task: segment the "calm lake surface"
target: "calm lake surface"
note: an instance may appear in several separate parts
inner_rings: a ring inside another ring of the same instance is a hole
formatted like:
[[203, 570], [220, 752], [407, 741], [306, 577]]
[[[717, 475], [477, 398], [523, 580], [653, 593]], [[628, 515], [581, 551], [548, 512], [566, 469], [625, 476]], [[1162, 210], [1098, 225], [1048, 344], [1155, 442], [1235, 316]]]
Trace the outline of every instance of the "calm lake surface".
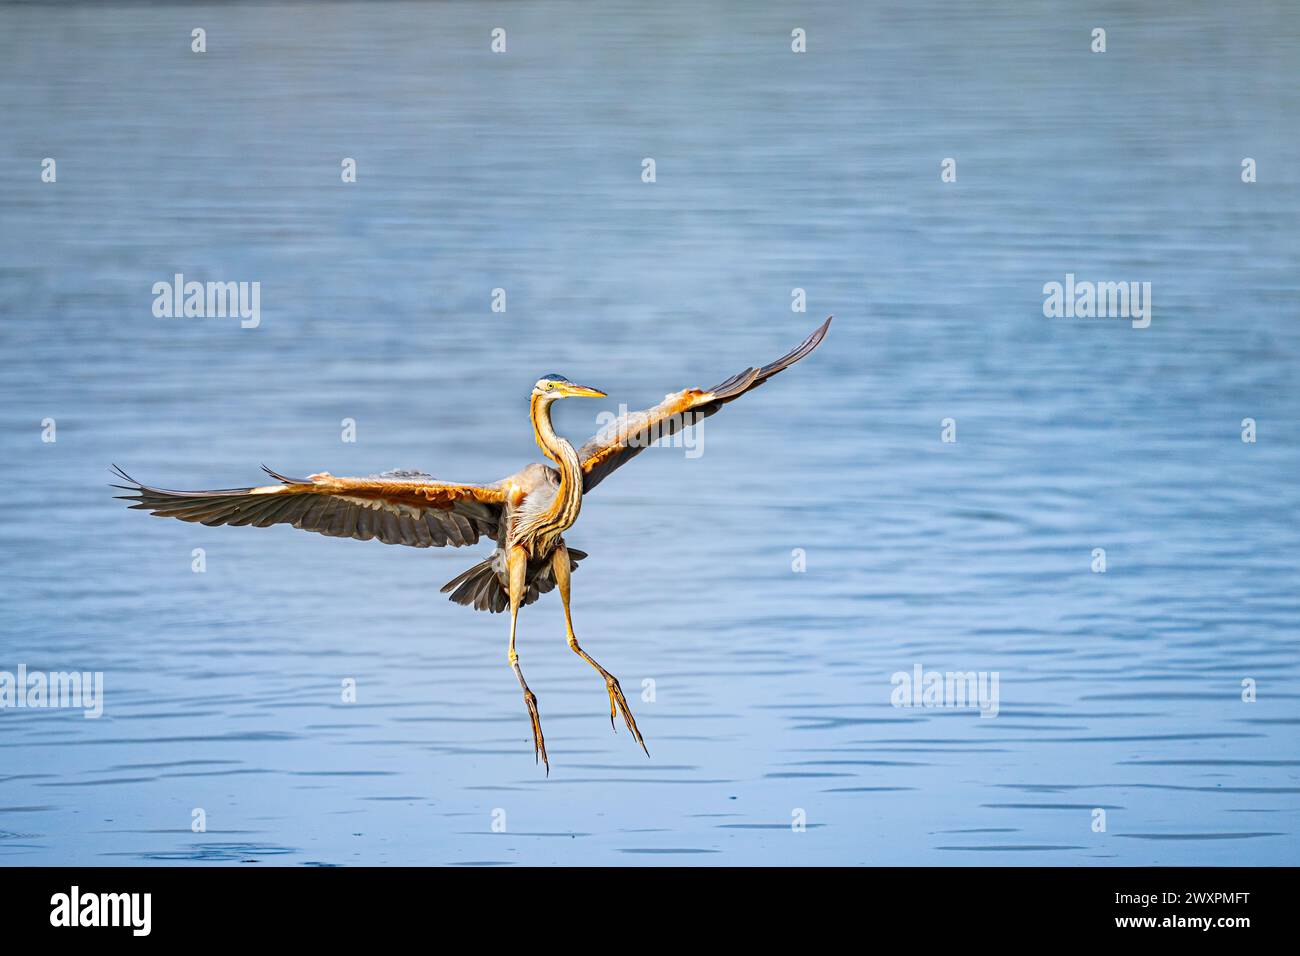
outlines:
[[[1300, 842], [1300, 472], [1299, 18], [1291, 4], [1113, 4], [1084, 15], [1072, 4], [823, 4], [797, 13], [723, 5], [540, 3], [0, 7], [0, 454], [7, 493], [0, 528], [0, 670], [102, 671], [104, 716], [68, 709], [0, 709], [0, 864], [1296, 864]], [[700, 449], [651, 449], [593, 491], [567, 541], [591, 554], [574, 577], [575, 627], [586, 648], [623, 681], [653, 758], [610, 730], [601, 680], [566, 648], [557, 594], [521, 613], [521, 664], [539, 699], [553, 770], [534, 766], [526, 712], [505, 658], [508, 620], [449, 604], [437, 588], [490, 549], [413, 550], [275, 529], [205, 528], [128, 511], [108, 487], [110, 461], [163, 488], [257, 485], [262, 462], [286, 474], [420, 468], [451, 480], [492, 481], [539, 457], [527, 419], [529, 388], [551, 370], [609, 391], [607, 401], [561, 403], [556, 427], [579, 443], [621, 402], [635, 409], [779, 356], [833, 312], [837, 320], [815, 356], [704, 424]], [[154, 317], [152, 286], [177, 274], [200, 281], [260, 281], [260, 321]], [[1151, 321], [1043, 317], [1044, 283], [1086, 280], [1151, 283]], [[999, 710], [891, 706], [892, 675], [915, 669], [998, 673]], [[1090, 52], [1092, 27], [1107, 29], [1107, 52]], [[507, 53], [490, 52], [492, 28], [507, 29]], [[790, 52], [793, 28], [806, 29], [808, 53]], [[206, 29], [207, 53], [190, 52], [193, 28]]]

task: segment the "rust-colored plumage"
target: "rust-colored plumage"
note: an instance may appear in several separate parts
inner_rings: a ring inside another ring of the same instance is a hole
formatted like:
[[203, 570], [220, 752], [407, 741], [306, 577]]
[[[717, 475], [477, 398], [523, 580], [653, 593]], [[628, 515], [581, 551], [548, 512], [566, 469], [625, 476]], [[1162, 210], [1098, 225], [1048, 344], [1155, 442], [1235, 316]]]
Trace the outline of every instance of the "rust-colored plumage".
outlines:
[[447, 482], [416, 471], [391, 471], [368, 477], [336, 477], [325, 471], [297, 480], [263, 468], [276, 484], [254, 487], [204, 491], [173, 491], [140, 485], [115, 466], [134, 508], [205, 525], [288, 525], [323, 534], [418, 547], [466, 546], [485, 536], [497, 542], [493, 553], [443, 586], [453, 601], [490, 612], [511, 611], [508, 659], [522, 689], [532, 723], [535, 755], [549, 767], [536, 699], [523, 678], [515, 648], [518, 609], [557, 587], [561, 591], [569, 647], [602, 675], [609, 696], [611, 725], [620, 713], [633, 737], [645, 750], [645, 744], [617, 680], [582, 649], [574, 635], [569, 604], [570, 574], [587, 554], [566, 546], [562, 535], [578, 518], [584, 495], [651, 444], [709, 416], [812, 352], [826, 335], [830, 318], [796, 348], [766, 367], [745, 369], [710, 389], [689, 388], [669, 395], [655, 407], [621, 416], [577, 449], [552, 430], [550, 407], [564, 397], [604, 397], [604, 393], [553, 374], [538, 380], [532, 392], [531, 419], [537, 444], [554, 465], [533, 464], [491, 485]]

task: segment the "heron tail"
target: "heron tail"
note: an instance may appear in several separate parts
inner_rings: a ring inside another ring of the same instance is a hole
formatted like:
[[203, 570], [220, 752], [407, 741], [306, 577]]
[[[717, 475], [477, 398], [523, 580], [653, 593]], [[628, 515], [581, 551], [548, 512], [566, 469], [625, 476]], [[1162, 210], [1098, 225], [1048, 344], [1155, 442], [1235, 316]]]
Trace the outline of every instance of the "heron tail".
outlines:
[[[469, 568], [442, 586], [441, 593], [449, 593], [451, 601], [483, 611], [499, 614], [508, 608], [508, 595], [499, 577], [500, 553], [495, 553], [484, 560]], [[555, 585], [549, 561], [530, 563], [527, 579], [527, 588], [523, 601], [525, 605], [533, 603], [540, 595], [553, 589]], [[587, 553], [570, 547], [569, 552], [572, 569], [577, 569], [579, 560], [587, 558]]]
[[458, 575], [441, 588], [442, 593], [451, 592], [450, 600], [465, 605], [472, 606], [476, 609], [497, 613], [504, 610], [507, 602], [506, 594], [499, 581], [494, 564], [494, 557], [489, 557]]

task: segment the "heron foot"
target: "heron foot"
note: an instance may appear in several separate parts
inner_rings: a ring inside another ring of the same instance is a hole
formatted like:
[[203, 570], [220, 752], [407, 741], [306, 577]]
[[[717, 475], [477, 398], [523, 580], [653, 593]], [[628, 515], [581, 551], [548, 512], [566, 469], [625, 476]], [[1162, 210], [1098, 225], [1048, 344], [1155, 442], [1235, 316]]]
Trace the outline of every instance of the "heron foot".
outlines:
[[610, 702], [610, 714], [611, 728], [616, 732], [616, 717], [621, 713], [630, 732], [649, 758], [648, 750], [617, 679], [581, 648], [570, 626], [568, 637], [568, 646], [595, 669], [604, 679]]
[[616, 733], [615, 717], [621, 712], [626, 725], [636, 741], [642, 748], [648, 757], [648, 750], [616, 677], [602, 670], [610, 700], [610, 712], [611, 727]]
[[534, 741], [535, 763], [539, 760], [545, 765], [547, 774], [549, 777], [549, 763], [540, 722], [540, 717], [535, 694], [524, 685], [524, 699], [529, 712]]
[[509, 663], [518, 680], [529, 714], [534, 741], [535, 763], [539, 758], [545, 766], [549, 777], [549, 765], [540, 720], [540, 716], [536, 697], [527, 684], [524, 678], [518, 662], [518, 657], [512, 646], [509, 658]]

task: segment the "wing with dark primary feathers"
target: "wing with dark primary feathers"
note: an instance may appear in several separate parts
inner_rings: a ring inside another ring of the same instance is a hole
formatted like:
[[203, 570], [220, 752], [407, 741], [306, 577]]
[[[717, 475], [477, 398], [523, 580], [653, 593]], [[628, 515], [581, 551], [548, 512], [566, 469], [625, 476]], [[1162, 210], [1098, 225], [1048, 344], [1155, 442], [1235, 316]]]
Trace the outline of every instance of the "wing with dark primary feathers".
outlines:
[[369, 477], [343, 479], [323, 472], [297, 480], [262, 468], [279, 483], [260, 487], [199, 491], [171, 491], [141, 485], [114, 465], [114, 472], [129, 484], [113, 486], [133, 493], [117, 497], [136, 502], [129, 507], [147, 510], [153, 514], [208, 525], [251, 525], [259, 528], [280, 523], [327, 535], [419, 547], [468, 545], [477, 542], [482, 534], [495, 539], [509, 488], [509, 479], [489, 485], [447, 483], [415, 471], [392, 471]]
[[831, 322], [829, 318], [796, 348], [777, 360], [761, 368], [748, 368], [710, 389], [688, 389], [669, 395], [658, 405], [652, 408], [623, 415], [586, 442], [577, 452], [584, 474], [584, 493], [588, 493], [609, 474], [659, 439], [668, 436], [717, 412], [724, 405], [760, 386], [771, 377], [810, 354], [824, 338]]

